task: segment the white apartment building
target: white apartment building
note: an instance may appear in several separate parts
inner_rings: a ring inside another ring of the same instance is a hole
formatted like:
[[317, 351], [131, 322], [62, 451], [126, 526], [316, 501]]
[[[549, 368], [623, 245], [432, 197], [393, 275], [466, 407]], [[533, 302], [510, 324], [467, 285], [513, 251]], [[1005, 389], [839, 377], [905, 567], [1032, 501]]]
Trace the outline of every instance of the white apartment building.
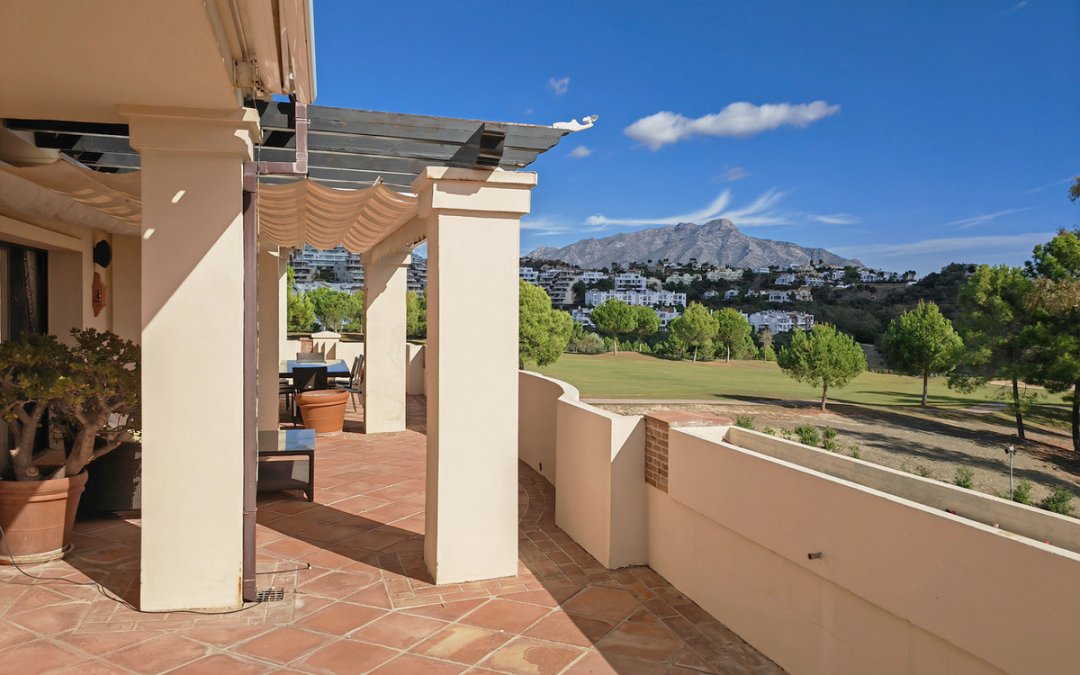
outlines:
[[591, 318], [592, 308], [574, 308], [571, 312], [572, 319], [576, 322], [586, 327], [595, 328], [595, 325]]
[[704, 292], [703, 297], [705, 299], [709, 299], [717, 297], [720, 295], [718, 291], [712, 290]]
[[581, 277], [581, 281], [587, 284], [597, 282], [607, 278], [607, 275], [598, 271], [585, 271]]
[[540, 273], [539, 284], [548, 294], [552, 301], [553, 305], [562, 305], [574, 303], [573, 290], [574, 284], [581, 279], [581, 274], [569, 270], [553, 269]]
[[668, 276], [665, 280], [665, 284], [674, 283], [679, 284], [679, 283], [688, 285], [695, 281], [700, 281], [702, 277], [700, 274], [695, 274], [686, 273], [682, 274], [675, 274]]
[[864, 270], [860, 272], [860, 281], [864, 283], [876, 283], [883, 280], [883, 276], [877, 272], [869, 270]]
[[791, 286], [795, 284], [796, 280], [796, 276], [793, 274], [783, 274], [778, 276], [775, 282], [776, 285], [785, 286]]
[[756, 332], [766, 328], [773, 334], [795, 330], [810, 330], [814, 324], [814, 319], [813, 315], [800, 312], [785, 312], [778, 310], [768, 310], [747, 315], [743, 314]]
[[831, 270], [825, 273], [826, 278], [835, 281], [840, 281], [844, 278], [846, 271], [843, 269], [838, 269], [836, 270]]
[[815, 288], [819, 288], [824, 286], [825, 281], [822, 277], [818, 276], [813, 276], [807, 275], [802, 278], [802, 282], [807, 286]]
[[769, 291], [768, 303], [779, 303], [790, 302], [790, 292], [784, 291]]
[[638, 273], [629, 272], [620, 274], [615, 277], [614, 284], [615, 291], [646, 291], [647, 279]]
[[658, 310], [657, 313], [660, 320], [661, 329], [665, 329], [669, 326], [670, 322], [682, 316], [678, 310]]
[[667, 291], [606, 291], [595, 289], [591, 289], [586, 292], [585, 299], [585, 304], [592, 307], [598, 306], [609, 299], [616, 299], [631, 305], [658, 306], [686, 306], [686, 294]]
[[802, 302], [808, 302], [812, 301], [812, 290], [808, 287], [800, 287], [792, 292], [793, 301]]
[[407, 291], [415, 291], [419, 297], [423, 297], [426, 291], [427, 281], [427, 259], [414, 254], [413, 255], [407, 271]]
[[739, 291], [735, 289], [730, 289], [724, 293], [724, 300], [731, 300], [737, 298], [739, 295]]
[[769, 267], [756, 267], [751, 270], [756, 274], [767, 274], [771, 271]]
[[716, 270], [711, 270], [706, 273], [705, 278], [711, 281], [717, 281], [721, 280], [734, 281], [741, 279], [743, 275], [743, 269], [733, 269], [724, 267]]
[[534, 285], [539, 285], [539, 274], [535, 269], [528, 267], [519, 267], [519, 279]]

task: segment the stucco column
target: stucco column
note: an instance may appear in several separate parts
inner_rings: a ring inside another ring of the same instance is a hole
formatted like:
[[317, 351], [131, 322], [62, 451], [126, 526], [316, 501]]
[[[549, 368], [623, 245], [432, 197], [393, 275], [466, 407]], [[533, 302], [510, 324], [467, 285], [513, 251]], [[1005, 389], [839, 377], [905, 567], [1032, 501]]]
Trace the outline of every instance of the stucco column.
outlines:
[[131, 145], [141, 153], [143, 226], [141, 253], [142, 300], [142, 558], [140, 604], [146, 610], [237, 607], [241, 604], [244, 418], [244, 265], [242, 210], [242, 162], [249, 159], [258, 123], [254, 111], [190, 116], [200, 112], [128, 110]]
[[281, 317], [282, 305], [280, 301], [281, 279], [285, 274], [280, 263], [279, 246], [265, 241], [259, 245], [258, 260], [258, 430], [278, 430], [279, 406], [280, 402], [279, 385], [280, 343]]
[[412, 255], [399, 252], [376, 262], [369, 256], [364, 256], [364, 327], [365, 345], [364, 420], [366, 433], [400, 432], [406, 430], [406, 311], [407, 271]]
[[534, 173], [428, 168], [411, 187], [420, 198], [420, 218], [426, 219], [428, 251], [427, 326], [428, 335], [426, 381], [428, 438], [425, 553], [426, 565], [437, 583], [455, 583], [517, 574], [518, 428], [518, 288], [519, 218], [529, 211], [530, 191], [537, 181]]

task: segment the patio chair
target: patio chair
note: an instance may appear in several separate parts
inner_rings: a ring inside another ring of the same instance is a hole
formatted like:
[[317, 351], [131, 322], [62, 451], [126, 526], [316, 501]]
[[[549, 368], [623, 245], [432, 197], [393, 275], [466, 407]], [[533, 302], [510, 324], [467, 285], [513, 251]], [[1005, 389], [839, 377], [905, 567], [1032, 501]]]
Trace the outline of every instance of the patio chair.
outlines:
[[324, 390], [328, 388], [328, 380], [327, 375], [328, 367], [324, 365], [319, 366], [313, 365], [297, 365], [292, 369], [293, 381], [293, 414], [294, 420], [297, 414], [296, 395], [303, 391]]
[[339, 383], [335, 386], [339, 389], [350, 392], [350, 399], [353, 403], [354, 408], [354, 412], [358, 410], [357, 399], [362, 402], [364, 370], [363, 365], [363, 354], [355, 357], [348, 382], [344, 384]]
[[320, 363], [325, 362], [325, 355], [318, 352], [298, 352], [296, 355], [296, 359], [297, 363]]

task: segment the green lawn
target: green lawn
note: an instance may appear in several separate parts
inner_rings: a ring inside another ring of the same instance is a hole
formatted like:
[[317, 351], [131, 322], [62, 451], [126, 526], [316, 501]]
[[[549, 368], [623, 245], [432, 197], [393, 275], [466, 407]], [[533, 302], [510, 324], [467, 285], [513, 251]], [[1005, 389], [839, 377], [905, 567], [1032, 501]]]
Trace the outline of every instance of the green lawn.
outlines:
[[[548, 367], [529, 369], [574, 385], [584, 397], [666, 399], [736, 399], [743, 398], [788, 400], [793, 399], [820, 399], [820, 390], [792, 380], [774, 364], [755, 361], [709, 362], [674, 361], [633, 353], [620, 353], [617, 357], [611, 354], [590, 355], [564, 354], [558, 362]], [[921, 399], [922, 379], [864, 372], [845, 388], [829, 390], [829, 401], [878, 405], [917, 405]], [[946, 378], [931, 378], [928, 404], [934, 406], [968, 407], [990, 400], [997, 388], [987, 387], [968, 395], [946, 388]]]

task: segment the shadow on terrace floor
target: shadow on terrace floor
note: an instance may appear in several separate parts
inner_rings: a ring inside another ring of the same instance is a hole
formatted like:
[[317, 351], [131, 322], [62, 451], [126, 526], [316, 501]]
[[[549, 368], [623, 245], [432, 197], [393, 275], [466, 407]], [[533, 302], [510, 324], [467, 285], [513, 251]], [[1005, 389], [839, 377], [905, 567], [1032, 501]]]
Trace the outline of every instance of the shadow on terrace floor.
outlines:
[[[282, 492], [261, 495], [257, 538], [260, 588], [284, 590], [283, 601], [263, 603], [237, 613], [215, 616], [181, 613], [150, 615], [133, 612], [89, 588], [30, 581], [0, 568], [0, 661], [24, 675], [71, 667], [79, 673], [94, 661], [151, 675], [168, 671], [262, 673], [286, 667], [289, 671], [323, 675], [368, 673], [554, 675], [676, 675], [784, 672], [646, 567], [608, 571], [554, 524], [554, 488], [527, 465], [519, 465], [519, 575], [495, 580], [439, 586], [432, 585], [423, 564], [425, 436], [415, 430], [368, 436], [349, 433], [317, 442], [315, 503]], [[109, 576], [92, 578], [119, 587], [136, 581], [138, 558], [129, 556], [135, 524], [112, 520], [79, 523], [81, 547], [66, 562], [36, 567], [33, 572], [82, 579], [81, 569], [92, 571], [80, 557], [95, 550], [97, 562], [114, 555], [119, 562]], [[410, 400], [410, 429], [423, 429], [423, 398]]]

